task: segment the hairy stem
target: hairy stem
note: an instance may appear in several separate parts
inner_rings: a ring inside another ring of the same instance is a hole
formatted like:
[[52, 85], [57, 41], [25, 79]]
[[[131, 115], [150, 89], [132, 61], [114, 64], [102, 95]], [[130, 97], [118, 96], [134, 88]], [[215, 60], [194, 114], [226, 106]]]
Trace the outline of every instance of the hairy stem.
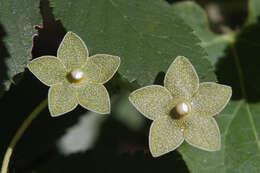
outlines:
[[3, 162], [2, 164], [1, 173], [6, 173], [8, 172], [8, 168], [10, 160], [10, 158], [16, 145], [24, 133], [26, 129], [30, 126], [31, 123], [43, 109], [47, 106], [49, 100], [45, 99], [37, 106], [25, 120], [17, 131], [15, 135], [12, 139], [8, 147], [4, 156]]

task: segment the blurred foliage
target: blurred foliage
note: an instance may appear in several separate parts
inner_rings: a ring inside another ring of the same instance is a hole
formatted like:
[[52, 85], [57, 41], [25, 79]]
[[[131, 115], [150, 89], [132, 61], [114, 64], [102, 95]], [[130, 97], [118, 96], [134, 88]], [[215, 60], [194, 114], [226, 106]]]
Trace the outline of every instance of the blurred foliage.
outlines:
[[[66, 31], [72, 30], [81, 36], [89, 47], [91, 54], [100, 53], [109, 53], [121, 56], [124, 62], [118, 74], [106, 85], [112, 97], [112, 114], [103, 116], [90, 113], [79, 107], [74, 111], [58, 118], [51, 118], [47, 109], [34, 121], [17, 146], [14, 155], [11, 159], [10, 172], [26, 173], [59, 172], [160, 172], [168, 171], [179, 172], [221, 172], [225, 173], [234, 172], [259, 172], [260, 136], [259, 116], [260, 80], [258, 76], [260, 72], [260, 62], [258, 50], [260, 43], [260, 25], [259, 20], [260, 8], [258, 0], [197, 0], [193, 2], [187, 2], [168, 0], [168, 4], [162, 0], [156, 2], [141, 0], [128, 2], [117, 0], [103, 1], [95, 1], [96, 5], [86, 5], [89, 1], [66, 1], [54, 0], [50, 3], [46, 0], [41, 1], [41, 13], [39, 12], [38, 1], [17, 3], [0, 0], [0, 48], [1, 86], [8, 71], [8, 61], [14, 59], [25, 64], [31, 57], [29, 50], [32, 45], [31, 39], [34, 32], [32, 26], [40, 24], [40, 14], [43, 20], [43, 27], [36, 27], [39, 35], [34, 38], [32, 54], [33, 58], [43, 55], [56, 55], [57, 48]], [[232, 101], [220, 115], [216, 116], [222, 135], [222, 149], [218, 152], [205, 152], [184, 144], [179, 150], [155, 159], [151, 157], [148, 147], [148, 134], [151, 121], [144, 119], [129, 103], [127, 98], [130, 91], [143, 85], [155, 83], [162, 84], [164, 73], [172, 59], [177, 54], [182, 54], [191, 59], [199, 73], [201, 81], [216, 80], [213, 71], [214, 67], [219, 83], [230, 85], [233, 89]], [[17, 129], [30, 112], [47, 96], [47, 87], [44, 86], [27, 71], [16, 78], [24, 77], [18, 85], [13, 85], [10, 91], [6, 92], [0, 101], [1, 113], [1, 156], [3, 156], [6, 147]], [[10, 9], [11, 7], [25, 11], [14, 15]], [[17, 29], [16, 25], [21, 27], [28, 26], [29, 32]], [[156, 37], [164, 34], [171, 36], [166, 39]]]
[[213, 64], [217, 63], [219, 57], [220, 57], [224, 56], [225, 52], [224, 52], [226, 48], [229, 41], [230, 37], [229, 35], [218, 35], [210, 30], [210, 28], [206, 12], [198, 5], [195, 3], [189, 1], [187, 2], [182, 2], [172, 5], [172, 8], [173, 12], [181, 16], [185, 22], [191, 26], [197, 36], [201, 39], [201, 43], [200, 44], [206, 51], [208, 55], [208, 58], [212, 63]]

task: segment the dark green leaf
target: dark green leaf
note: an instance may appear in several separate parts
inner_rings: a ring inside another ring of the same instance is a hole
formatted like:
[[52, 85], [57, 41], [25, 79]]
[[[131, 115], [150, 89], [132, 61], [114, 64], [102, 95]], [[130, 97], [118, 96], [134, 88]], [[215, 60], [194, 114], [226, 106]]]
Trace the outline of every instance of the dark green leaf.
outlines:
[[9, 89], [11, 83], [14, 83], [14, 76], [24, 71], [25, 68], [28, 62], [31, 58], [32, 38], [33, 34], [35, 33], [34, 29], [34, 25], [39, 25], [41, 21], [41, 18], [39, 6], [39, 0], [24, 0], [12, 1], [0, 0], [0, 13], [1, 11], [0, 20], [0, 86], [0, 95], [5, 91]]
[[207, 59], [205, 51], [199, 46], [200, 42], [198, 38], [193, 34], [193, 30], [184, 23], [177, 15], [173, 14], [171, 7], [166, 3], [162, 1], [146, 0], [148, 1], [133, 0], [129, 1], [119, 0], [104, 0], [94, 1], [90, 0], [80, 1], [76, 1], [70, 0], [66, 1], [60, 0], [52, 0], [54, 16], [60, 20], [66, 29], [74, 32], [80, 36], [86, 43], [90, 51], [90, 55], [101, 53], [116, 55], [121, 57], [121, 64], [119, 69], [119, 73], [130, 82], [136, 81], [141, 86], [153, 83], [158, 73], [167, 70], [170, 64], [176, 56], [180, 55], [188, 57], [194, 65], [202, 81], [214, 81], [215, 79], [212, 67]]

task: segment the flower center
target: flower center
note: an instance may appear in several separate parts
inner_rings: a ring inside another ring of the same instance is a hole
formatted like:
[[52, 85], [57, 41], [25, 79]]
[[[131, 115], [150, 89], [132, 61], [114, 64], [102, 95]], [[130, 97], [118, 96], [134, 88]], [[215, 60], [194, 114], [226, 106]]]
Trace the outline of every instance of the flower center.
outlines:
[[175, 107], [175, 113], [176, 113], [178, 118], [185, 118], [191, 111], [191, 107], [190, 103], [186, 102], [182, 102], [178, 103]]
[[70, 81], [73, 83], [78, 83], [83, 81], [85, 77], [84, 72], [80, 69], [76, 69], [72, 70], [69, 74], [69, 76], [68, 76]]

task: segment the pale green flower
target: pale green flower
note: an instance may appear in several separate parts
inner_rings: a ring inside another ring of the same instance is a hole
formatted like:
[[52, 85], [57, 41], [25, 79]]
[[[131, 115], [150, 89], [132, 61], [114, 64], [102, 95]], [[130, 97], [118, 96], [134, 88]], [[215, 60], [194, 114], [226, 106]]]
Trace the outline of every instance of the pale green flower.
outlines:
[[86, 46], [79, 36], [71, 32], [68, 32], [63, 39], [58, 49], [57, 57], [51, 56], [43, 56], [35, 59], [28, 63], [28, 68], [41, 82], [50, 87], [48, 95], [48, 104], [49, 110], [52, 116], [58, 116], [73, 110], [78, 104], [87, 109], [102, 114], [106, 114], [110, 113], [110, 99], [107, 91], [103, 84], [110, 80], [117, 70], [120, 64], [120, 57], [103, 54], [98, 54], [90, 57]]
[[221, 138], [218, 126], [213, 116], [219, 113], [227, 104], [231, 96], [232, 92], [231, 87], [211, 82], [199, 83], [199, 79], [194, 68], [187, 58], [180, 56], [173, 61], [166, 74], [164, 81], [164, 86], [154, 85], [141, 88], [131, 93], [129, 97], [130, 101], [136, 108], [140, 112], [146, 117], [152, 120], [154, 120], [150, 128], [149, 141], [150, 150], [153, 156], [157, 157], [174, 150], [182, 144], [184, 140], [193, 146], [208, 151], [215, 151], [220, 149], [221, 142]]

